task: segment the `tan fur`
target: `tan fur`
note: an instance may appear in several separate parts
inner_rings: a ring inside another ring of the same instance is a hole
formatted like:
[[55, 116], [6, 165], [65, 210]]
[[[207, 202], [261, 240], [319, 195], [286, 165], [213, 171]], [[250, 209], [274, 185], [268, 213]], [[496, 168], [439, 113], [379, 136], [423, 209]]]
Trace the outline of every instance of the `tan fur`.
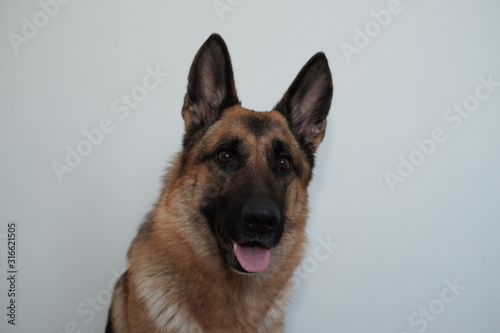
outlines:
[[[208, 332], [271, 333], [284, 332], [284, 311], [291, 292], [291, 276], [301, 259], [306, 238], [304, 229], [307, 216], [307, 185], [311, 176], [311, 170], [283, 115], [277, 111], [256, 113], [237, 105], [225, 111], [220, 120], [214, 123], [192, 149], [192, 153], [182, 162], [183, 154], [179, 153], [164, 179], [165, 186], [157, 203], [149, 218], [141, 228], [128, 253], [129, 271], [116, 285], [111, 312], [114, 332], [126, 333], [145, 332]], [[229, 135], [237, 135], [245, 138], [244, 144], [254, 152], [249, 161], [248, 173], [230, 181], [239, 182], [250, 177], [257, 183], [263, 179], [261, 173], [271, 172], [265, 163], [265, 152], [271, 140], [276, 137], [290, 145], [294, 156], [304, 169], [300, 177], [295, 177], [288, 187], [286, 200], [288, 209], [285, 213], [285, 230], [278, 246], [272, 249], [271, 263], [265, 272], [254, 274], [241, 274], [223, 266], [215, 239], [199, 209], [213, 190], [214, 195], [224, 192], [226, 179], [224, 174], [209, 164], [196, 164], [196, 156], [215, 147], [220, 139]], [[267, 119], [276, 129], [259, 137], [252, 134], [240, 118], [250, 114]]]

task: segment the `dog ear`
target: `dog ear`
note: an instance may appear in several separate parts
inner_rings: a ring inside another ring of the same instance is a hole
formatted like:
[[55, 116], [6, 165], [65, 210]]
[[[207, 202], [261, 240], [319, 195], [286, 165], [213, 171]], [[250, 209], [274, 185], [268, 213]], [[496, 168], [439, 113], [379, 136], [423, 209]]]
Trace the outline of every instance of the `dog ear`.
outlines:
[[332, 78], [327, 59], [323, 53], [319, 52], [312, 57], [303, 67], [281, 100], [274, 108], [286, 117], [294, 133], [300, 142], [314, 154], [319, 144], [324, 138], [328, 113], [330, 108], [333, 92], [333, 87]]
[[212, 34], [201, 47], [194, 58], [189, 74], [187, 91], [182, 112], [186, 127], [186, 133], [196, 129], [208, 127], [217, 119], [222, 110], [239, 103], [235, 87], [231, 62], [227, 47], [221, 36], [217, 34]]

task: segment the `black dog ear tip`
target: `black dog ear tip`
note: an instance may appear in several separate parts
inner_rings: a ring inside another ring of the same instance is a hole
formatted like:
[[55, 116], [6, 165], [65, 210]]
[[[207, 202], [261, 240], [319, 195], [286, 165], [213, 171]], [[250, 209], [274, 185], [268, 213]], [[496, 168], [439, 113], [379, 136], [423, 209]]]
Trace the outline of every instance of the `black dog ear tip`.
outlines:
[[206, 43], [216, 42], [217, 43], [224, 43], [224, 41], [221, 35], [217, 33], [212, 33], [208, 38], [206, 41]]
[[330, 86], [332, 84], [332, 80], [331, 76], [332, 76], [330, 68], [327, 57], [326, 57], [325, 53], [321, 52], [317, 52], [310, 60], [309, 63], [316, 67], [317, 68], [321, 71], [329, 75]]
[[208, 39], [217, 38], [222, 38], [220, 34], [216, 33], [212, 33], [209, 37]]
[[310, 61], [315, 64], [326, 67], [328, 68], [329, 66], [328, 60], [324, 52], [318, 52], [312, 57]]
[[203, 44], [200, 49], [221, 50], [226, 50], [222, 52], [228, 53], [226, 44], [223, 38], [217, 33], [212, 33], [208, 38]]

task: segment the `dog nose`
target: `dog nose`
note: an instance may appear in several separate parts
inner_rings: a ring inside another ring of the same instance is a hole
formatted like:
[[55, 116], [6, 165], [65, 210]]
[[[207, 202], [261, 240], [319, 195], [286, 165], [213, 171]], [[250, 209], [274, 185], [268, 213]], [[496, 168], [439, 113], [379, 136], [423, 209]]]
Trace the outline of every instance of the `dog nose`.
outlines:
[[281, 217], [280, 212], [276, 205], [272, 203], [250, 203], [244, 205], [242, 209], [242, 220], [246, 229], [251, 232], [262, 234], [266, 234], [270, 233], [275, 230], [279, 223]]

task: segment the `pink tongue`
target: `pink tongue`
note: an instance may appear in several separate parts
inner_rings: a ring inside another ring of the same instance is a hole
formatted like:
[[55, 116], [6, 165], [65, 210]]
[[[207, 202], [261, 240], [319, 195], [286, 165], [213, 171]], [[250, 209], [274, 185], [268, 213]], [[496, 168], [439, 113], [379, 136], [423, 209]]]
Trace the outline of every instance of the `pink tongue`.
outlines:
[[254, 246], [246, 246], [235, 244], [235, 255], [238, 261], [244, 270], [248, 272], [262, 272], [269, 266], [271, 254], [271, 249], [262, 247]]

